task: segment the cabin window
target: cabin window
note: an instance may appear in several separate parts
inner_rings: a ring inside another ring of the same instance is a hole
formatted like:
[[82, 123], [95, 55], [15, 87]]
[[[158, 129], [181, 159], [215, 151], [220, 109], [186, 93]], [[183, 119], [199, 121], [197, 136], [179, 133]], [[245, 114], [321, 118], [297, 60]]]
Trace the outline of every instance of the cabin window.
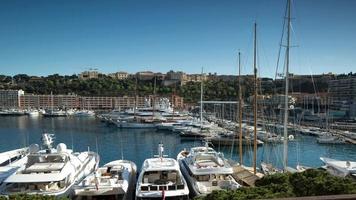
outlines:
[[196, 178], [198, 181], [209, 181], [210, 179], [210, 175], [197, 175]]
[[181, 180], [177, 171], [154, 171], [150, 172], [145, 172], [143, 176], [143, 183], [146, 183], [158, 185], [175, 184], [178, 182], [179, 182], [180, 184]]

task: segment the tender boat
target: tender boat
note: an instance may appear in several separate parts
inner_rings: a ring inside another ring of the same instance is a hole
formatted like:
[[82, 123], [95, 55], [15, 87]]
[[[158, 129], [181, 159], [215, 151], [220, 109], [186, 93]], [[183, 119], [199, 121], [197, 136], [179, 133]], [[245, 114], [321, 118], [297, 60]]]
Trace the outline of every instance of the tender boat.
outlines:
[[150, 158], [145, 160], [142, 166], [141, 172], [138, 178], [136, 188], [136, 200], [153, 199], [177, 199], [182, 200], [189, 199], [189, 190], [186, 182], [180, 170], [179, 164], [175, 159], [171, 158], [167, 158], [163, 156], [163, 144], [159, 144], [159, 150], [158, 148], [159, 155], [154, 158]]
[[210, 193], [214, 190], [218, 190], [227, 189], [233, 190], [238, 188], [241, 186], [232, 176], [233, 172], [233, 168], [227, 161], [224, 157], [222, 153], [217, 152], [207, 144], [204, 146], [191, 148], [189, 152], [185, 150], [182, 151], [178, 154], [177, 159], [180, 165], [183, 174], [187, 181], [192, 196], [205, 195]]
[[53, 134], [43, 134], [42, 138], [44, 150], [40, 150], [37, 144], [30, 146], [30, 152], [27, 156], [27, 160], [26, 164], [22, 166], [11, 175], [4, 180], [4, 187], [2, 191], [2, 195], [10, 195], [22, 193], [38, 195], [49, 195], [58, 197], [61, 196], [71, 196], [72, 188], [76, 182], [78, 182], [91, 173], [97, 168], [99, 161], [99, 157], [96, 153], [89, 151], [78, 153], [79, 152], [73, 153], [72, 150], [68, 149], [65, 144], [61, 143], [58, 144], [56, 149], [52, 148], [53, 138]]
[[356, 162], [352, 161], [344, 161], [328, 158], [324, 157], [320, 157], [320, 158], [325, 164], [324, 168], [331, 174], [337, 176], [343, 177], [350, 176], [355, 176], [356, 174]]
[[133, 162], [125, 160], [118, 160], [107, 163], [104, 166], [99, 168], [94, 172], [88, 176], [77, 185], [74, 188], [74, 193], [77, 198], [75, 199], [81, 199], [84, 197], [95, 197], [108, 198], [113, 197], [116, 199], [132, 199], [132, 195], [134, 191], [134, 187], [136, 180], [136, 173], [137, 169], [135, 164]]

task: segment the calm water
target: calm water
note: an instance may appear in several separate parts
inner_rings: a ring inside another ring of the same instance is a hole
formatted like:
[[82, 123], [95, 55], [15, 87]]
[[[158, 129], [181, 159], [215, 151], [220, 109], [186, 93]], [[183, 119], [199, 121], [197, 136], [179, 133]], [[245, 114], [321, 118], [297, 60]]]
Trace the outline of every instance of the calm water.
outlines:
[[[49, 118], [21, 116], [19, 117], [0, 117], [0, 152], [22, 147], [32, 143], [40, 143], [41, 134], [46, 131], [55, 134], [55, 138], [56, 143], [64, 142], [68, 148], [74, 148], [75, 151], [83, 151], [89, 148], [94, 151], [98, 151], [101, 157], [101, 165], [109, 161], [122, 158], [134, 161], [139, 168], [145, 159], [157, 154], [157, 146], [160, 141], [164, 142], [165, 149], [165, 153], [170, 157], [176, 158], [177, 153], [183, 149], [202, 144], [198, 141], [189, 141], [183, 140], [178, 136], [169, 132], [157, 132], [153, 130], [141, 130], [119, 129], [115, 127], [107, 125], [94, 118]], [[290, 166], [294, 166], [298, 163], [309, 166], [318, 167], [323, 164], [318, 157], [323, 156], [345, 160], [356, 160], [356, 145], [318, 145], [314, 137], [308, 136], [296, 135], [296, 140], [289, 143], [288, 156]], [[277, 144], [275, 145], [266, 145], [258, 148], [258, 160], [270, 161], [281, 167], [282, 161], [283, 144]], [[226, 157], [238, 160], [238, 153], [236, 145], [231, 155], [231, 147], [221, 147], [216, 144], [215, 149], [224, 152]], [[244, 147], [244, 162], [249, 165], [253, 157], [252, 151], [253, 147]]]

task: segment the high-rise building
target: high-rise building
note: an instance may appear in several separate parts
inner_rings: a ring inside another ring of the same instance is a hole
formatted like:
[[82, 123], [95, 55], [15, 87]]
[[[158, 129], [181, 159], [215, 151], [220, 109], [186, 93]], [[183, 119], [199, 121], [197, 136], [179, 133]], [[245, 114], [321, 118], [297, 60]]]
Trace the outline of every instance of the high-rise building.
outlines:
[[329, 92], [331, 99], [331, 103], [330, 107], [333, 112], [338, 112], [341, 116], [343, 113], [345, 117], [350, 118], [356, 118], [356, 84], [356, 76], [338, 76], [337, 79], [329, 81]]

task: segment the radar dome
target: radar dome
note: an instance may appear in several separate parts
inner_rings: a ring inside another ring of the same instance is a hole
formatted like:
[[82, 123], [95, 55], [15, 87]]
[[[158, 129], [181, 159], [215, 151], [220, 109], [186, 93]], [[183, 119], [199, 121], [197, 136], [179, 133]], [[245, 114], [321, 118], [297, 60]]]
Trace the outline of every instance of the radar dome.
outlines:
[[59, 143], [57, 146], [57, 151], [58, 153], [65, 152], [66, 152], [67, 148], [67, 146], [63, 143]]
[[29, 152], [32, 153], [37, 153], [40, 149], [38, 144], [31, 144], [29, 147]]

